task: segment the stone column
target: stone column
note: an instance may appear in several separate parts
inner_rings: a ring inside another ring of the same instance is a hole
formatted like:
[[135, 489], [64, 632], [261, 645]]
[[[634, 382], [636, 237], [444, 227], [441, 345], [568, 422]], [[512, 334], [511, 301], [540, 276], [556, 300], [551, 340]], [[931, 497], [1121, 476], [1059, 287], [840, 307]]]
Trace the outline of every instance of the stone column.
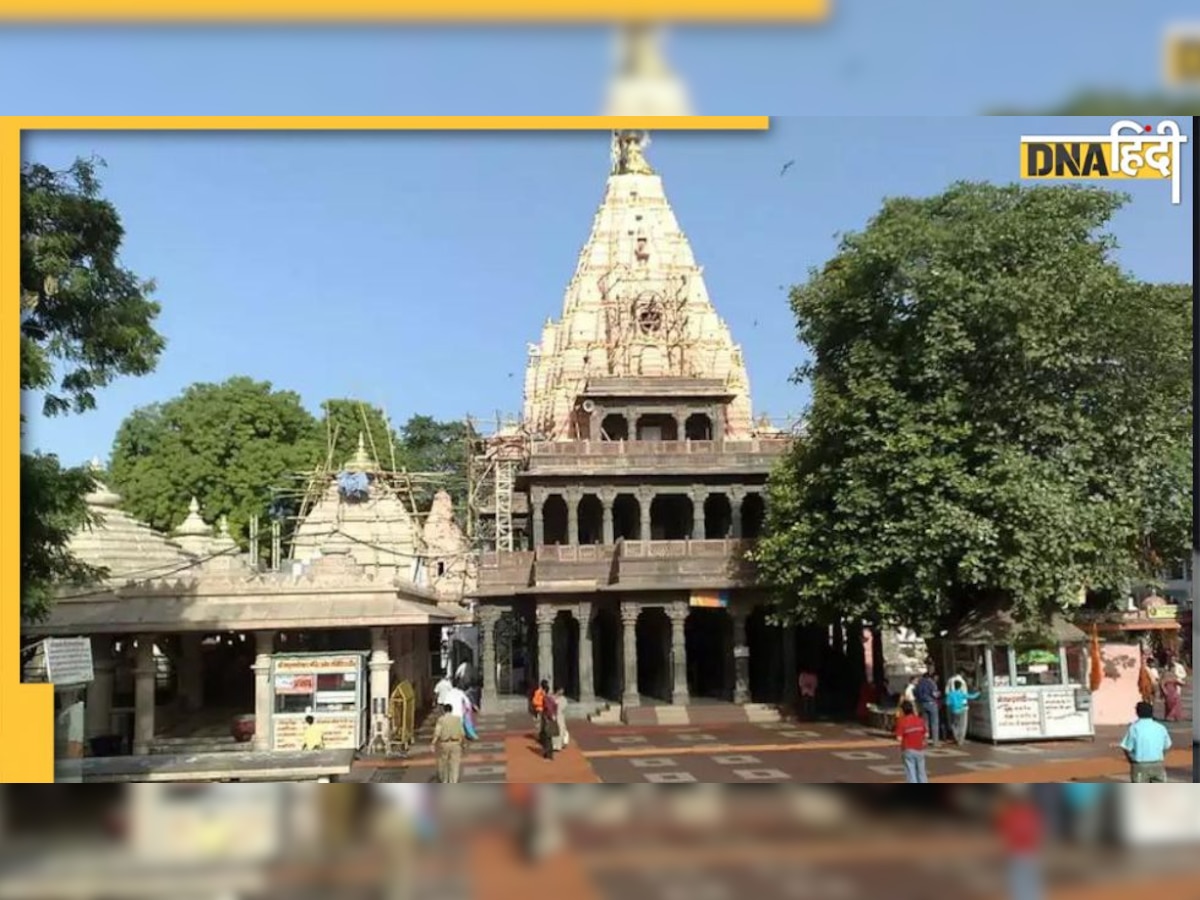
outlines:
[[734, 686], [734, 703], [743, 704], [750, 702], [750, 664], [746, 625], [750, 610], [744, 607], [731, 606], [730, 611], [733, 624]]
[[639, 490], [638, 494], [640, 518], [640, 541], [650, 541], [652, 538], [651, 519], [651, 508], [654, 497], [653, 491], [648, 490]]
[[602, 504], [603, 520], [602, 542], [606, 547], [615, 544], [614, 511], [614, 506], [616, 495], [615, 491], [609, 490], [601, 490], [600, 499]]
[[252, 668], [255, 676], [255, 729], [253, 741], [253, 749], [258, 752], [269, 751], [271, 747], [271, 723], [273, 715], [271, 681], [271, 670], [275, 641], [275, 631], [261, 631], [254, 634], [256, 645], [256, 658]]
[[623, 629], [623, 688], [622, 705], [627, 708], [639, 707], [640, 697], [638, 686], [638, 668], [636, 626], [641, 610], [639, 603], [621, 602], [621, 618]]
[[568, 519], [568, 531], [567, 542], [571, 547], [580, 545], [579, 532], [579, 508], [582, 498], [582, 491], [575, 489], [568, 489], [566, 496]]
[[372, 727], [372, 737], [382, 734], [386, 741], [388, 734], [388, 721], [387, 710], [391, 692], [390, 673], [392, 664], [389, 652], [389, 630], [381, 627], [371, 628], [371, 653], [368, 664], [369, 672], [369, 691]]
[[537, 677], [539, 681], [549, 681], [554, 688], [558, 687], [554, 683], [554, 662], [553, 627], [557, 612], [557, 607], [551, 605], [537, 604], [536, 613], [538, 658]]
[[693, 487], [690, 496], [693, 508], [693, 532], [692, 536], [694, 540], [704, 540], [706, 536], [706, 519], [705, 504], [708, 494], [707, 488]]
[[179, 692], [183, 710], [189, 713], [198, 712], [203, 706], [203, 668], [202, 645], [203, 635], [198, 633], [188, 633], [180, 636]]
[[544, 506], [546, 495], [541, 491], [533, 491], [531, 495], [532, 511], [532, 540], [534, 549], [543, 545], [545, 541]]
[[495, 628], [502, 611], [495, 606], [485, 605], [478, 608], [478, 616], [481, 635], [480, 665], [482, 680], [481, 701], [485, 710], [495, 710], [499, 702], [496, 665]]
[[676, 409], [673, 414], [674, 419], [677, 427], [676, 436], [676, 440], [683, 441], [686, 439], [686, 422], [688, 415], [687, 411], [683, 411]]
[[113, 654], [113, 639], [107, 636], [93, 636], [91, 640], [93, 660], [94, 679], [87, 689], [85, 702], [86, 738], [91, 738], [113, 734], [112, 712], [115, 681], [115, 662]]
[[688, 683], [688, 669], [685, 626], [690, 610], [687, 602], [674, 602], [666, 609], [672, 628], [673, 689], [672, 694], [672, 705], [685, 706], [691, 701]]
[[732, 539], [741, 539], [743, 535], [742, 516], [742, 507], [746, 492], [744, 488], [737, 487], [730, 490], [729, 497], [732, 521], [731, 534]]
[[132, 750], [134, 755], [147, 755], [155, 737], [157, 669], [154, 653], [154, 637], [150, 635], [139, 635], [136, 639], [134, 678], [135, 684], [135, 708], [133, 742]]
[[579, 626], [579, 658], [578, 663], [580, 700], [581, 704], [594, 704], [596, 700], [594, 680], [594, 655], [591, 630], [592, 602], [584, 601], [579, 603], [576, 615]]

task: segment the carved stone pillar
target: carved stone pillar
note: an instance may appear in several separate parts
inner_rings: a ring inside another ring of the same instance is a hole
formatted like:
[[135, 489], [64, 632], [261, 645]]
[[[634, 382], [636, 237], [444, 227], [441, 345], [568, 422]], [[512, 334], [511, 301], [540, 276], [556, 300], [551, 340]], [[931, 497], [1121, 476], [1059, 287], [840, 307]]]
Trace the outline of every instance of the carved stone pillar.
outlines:
[[579, 629], [579, 654], [578, 665], [580, 702], [587, 706], [596, 702], [594, 668], [594, 657], [591, 622], [592, 616], [592, 604], [586, 600], [579, 603], [576, 613]]
[[615, 542], [614, 515], [615, 491], [609, 490], [603, 490], [599, 493], [602, 506], [603, 521], [602, 532], [602, 543], [606, 546], [612, 546]]
[[742, 508], [746, 493], [744, 488], [736, 487], [730, 490], [729, 497], [732, 521], [731, 534], [731, 538], [735, 539], [741, 539], [743, 535], [742, 512]]
[[198, 633], [188, 633], [180, 636], [180, 659], [178, 675], [179, 693], [184, 711], [191, 713], [200, 710], [204, 705], [203, 690], [203, 652], [202, 645], [203, 635]]
[[577, 489], [569, 489], [566, 494], [568, 521], [567, 545], [576, 546], [580, 545], [579, 532], [579, 508], [582, 498], [582, 492]]
[[369, 688], [371, 709], [372, 731], [373, 735], [382, 735], [386, 741], [388, 725], [387, 713], [391, 690], [391, 669], [392, 663], [389, 652], [389, 632], [386, 628], [376, 627], [371, 629], [371, 654], [369, 660]]
[[113, 734], [112, 720], [113, 702], [115, 682], [115, 662], [113, 654], [113, 639], [107, 636], [93, 636], [91, 640], [93, 660], [94, 677], [86, 692], [85, 708], [86, 738], [91, 738]]
[[481, 701], [485, 709], [495, 709], [499, 702], [497, 665], [495, 641], [495, 629], [501, 615], [501, 610], [496, 606], [484, 605], [478, 608], [478, 619], [482, 634], [480, 660], [482, 679]]
[[680, 410], [676, 409], [672, 415], [676, 423], [676, 440], [683, 441], [686, 439], [686, 423], [688, 416], [687, 410]]
[[538, 490], [531, 492], [532, 516], [532, 542], [535, 549], [545, 544], [544, 506], [546, 499], [545, 492]]
[[136, 641], [134, 677], [135, 687], [135, 713], [134, 718], [133, 755], [145, 755], [149, 753], [155, 734], [157, 668], [154, 653], [154, 635], [138, 635]]
[[706, 516], [705, 505], [708, 495], [708, 489], [696, 487], [691, 490], [690, 496], [693, 508], [693, 532], [692, 536], [694, 540], [704, 540], [706, 536]]
[[253, 750], [261, 752], [271, 750], [271, 721], [273, 712], [271, 700], [271, 664], [275, 641], [275, 631], [261, 631], [255, 633], [256, 649], [256, 656], [253, 668], [255, 676], [255, 729], [253, 741]]
[[733, 624], [734, 688], [733, 699], [735, 703], [744, 704], [750, 701], [750, 664], [746, 625], [749, 613], [746, 607], [731, 607], [730, 612]]
[[688, 682], [688, 665], [686, 643], [686, 622], [690, 612], [688, 604], [682, 601], [673, 603], [665, 609], [672, 626], [671, 652], [673, 663], [673, 677], [672, 704], [685, 707], [690, 701], [690, 694]]
[[621, 618], [623, 630], [623, 688], [622, 705], [627, 708], [640, 706], [640, 697], [638, 685], [638, 667], [636, 626], [641, 610], [640, 604], [622, 601], [621, 608]]
[[639, 540], [644, 541], [648, 541], [652, 540], [651, 518], [651, 509], [654, 497], [653, 491], [640, 489], [638, 495], [640, 518]]
[[554, 688], [558, 687], [554, 682], [554, 660], [553, 627], [557, 612], [557, 606], [539, 604], [536, 608], [538, 663], [537, 677], [539, 681], [549, 681]]

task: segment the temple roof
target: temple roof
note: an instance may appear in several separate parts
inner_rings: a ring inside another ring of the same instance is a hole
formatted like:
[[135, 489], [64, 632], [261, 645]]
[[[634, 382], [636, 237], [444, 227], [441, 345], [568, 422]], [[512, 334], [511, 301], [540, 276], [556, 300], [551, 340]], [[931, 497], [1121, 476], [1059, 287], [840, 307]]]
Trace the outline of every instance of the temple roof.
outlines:
[[554, 439], [571, 439], [570, 422], [577, 399], [590, 380], [609, 378], [641, 379], [660, 378], [717, 380], [732, 397], [727, 416], [727, 438], [749, 436], [752, 430], [749, 382], [741, 351], [708, 297], [701, 269], [667, 199], [661, 178], [644, 161], [645, 135], [617, 135], [613, 173], [565, 296], [561, 320], [546, 322], [540, 343], [531, 348], [525, 379], [525, 425]]
[[[85, 526], [73, 535], [69, 543], [69, 551], [80, 561], [92, 566], [108, 570], [110, 583], [161, 577], [194, 565], [195, 557], [148, 525], [138, 521], [120, 509], [121, 497], [98, 481], [95, 490], [84, 498], [95, 521], [94, 525]], [[98, 470], [99, 464], [94, 461], [93, 468]]]

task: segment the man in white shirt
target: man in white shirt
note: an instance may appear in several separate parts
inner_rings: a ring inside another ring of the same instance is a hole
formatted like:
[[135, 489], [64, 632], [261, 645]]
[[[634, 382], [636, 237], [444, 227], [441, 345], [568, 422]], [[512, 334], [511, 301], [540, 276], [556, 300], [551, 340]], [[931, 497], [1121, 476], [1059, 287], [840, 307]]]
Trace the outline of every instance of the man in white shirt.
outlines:
[[465, 692], [461, 689], [457, 687], [451, 686], [444, 694], [444, 698], [441, 703], [450, 707], [452, 714], [465, 720], [471, 707], [471, 701]]
[[441, 679], [435, 684], [434, 689], [435, 700], [438, 707], [441, 707], [449, 702], [446, 698], [449, 692], [455, 688], [448, 674], [444, 673]]

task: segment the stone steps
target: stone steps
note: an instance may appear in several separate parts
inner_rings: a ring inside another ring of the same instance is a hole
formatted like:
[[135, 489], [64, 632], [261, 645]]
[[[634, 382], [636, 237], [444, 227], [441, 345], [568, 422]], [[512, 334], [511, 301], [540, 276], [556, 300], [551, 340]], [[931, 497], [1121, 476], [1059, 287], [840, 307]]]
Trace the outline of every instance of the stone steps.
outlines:
[[775, 706], [768, 704], [699, 703], [684, 706], [662, 705], [651, 705], [621, 708], [621, 724], [639, 727], [668, 726], [697, 726], [775, 723], [782, 721], [782, 716]]

